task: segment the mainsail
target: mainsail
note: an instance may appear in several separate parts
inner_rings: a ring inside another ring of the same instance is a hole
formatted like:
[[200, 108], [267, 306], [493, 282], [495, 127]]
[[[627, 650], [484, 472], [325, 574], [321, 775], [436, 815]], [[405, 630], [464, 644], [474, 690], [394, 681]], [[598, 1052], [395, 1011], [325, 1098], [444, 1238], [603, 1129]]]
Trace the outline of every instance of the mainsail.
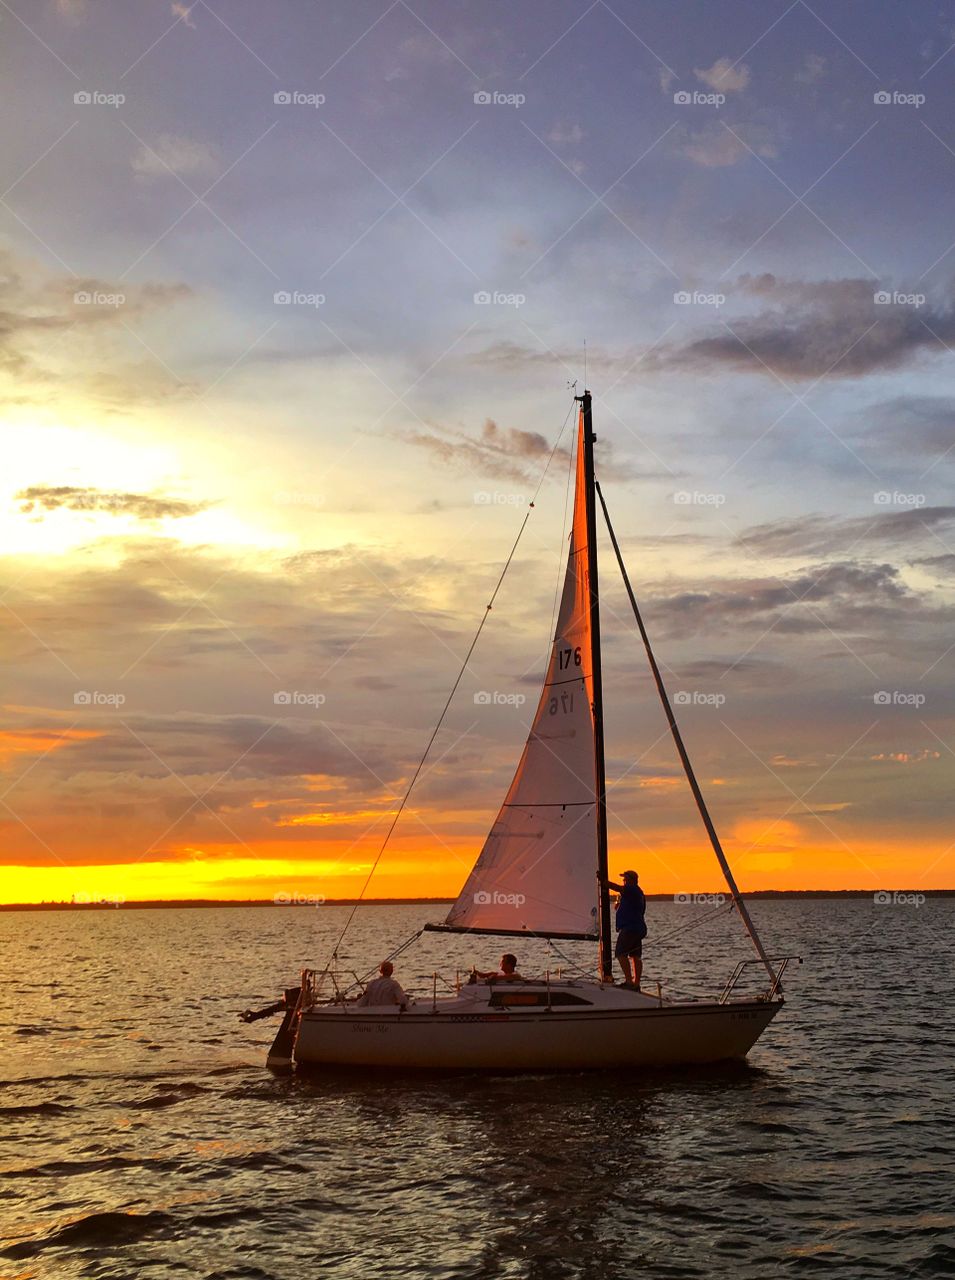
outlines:
[[595, 938], [598, 933], [596, 756], [593, 699], [593, 656], [588, 565], [584, 415], [581, 411], [578, 434], [575, 500], [568, 559], [549, 668], [531, 729], [507, 796], [473, 869], [448, 916], [445, 927], [466, 930]]

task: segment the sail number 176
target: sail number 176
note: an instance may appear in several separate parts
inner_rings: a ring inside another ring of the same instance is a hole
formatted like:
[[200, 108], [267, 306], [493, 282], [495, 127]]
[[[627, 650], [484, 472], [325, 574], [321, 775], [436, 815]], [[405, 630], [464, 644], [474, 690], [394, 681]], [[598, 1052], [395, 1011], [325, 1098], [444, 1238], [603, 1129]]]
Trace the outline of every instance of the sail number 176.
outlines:
[[572, 649], [569, 647], [558, 649], [557, 653], [559, 666], [560, 670], [568, 669], [572, 664], [577, 667], [581, 666], [581, 647], [577, 646]]

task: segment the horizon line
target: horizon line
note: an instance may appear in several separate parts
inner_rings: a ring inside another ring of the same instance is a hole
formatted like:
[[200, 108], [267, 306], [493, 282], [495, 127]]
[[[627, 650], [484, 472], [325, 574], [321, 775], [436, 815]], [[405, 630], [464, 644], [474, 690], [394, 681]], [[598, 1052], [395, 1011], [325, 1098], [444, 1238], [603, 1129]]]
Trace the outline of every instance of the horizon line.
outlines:
[[[128, 899], [117, 897], [106, 897], [84, 901], [68, 900], [42, 900], [38, 902], [0, 903], [0, 911], [79, 910], [221, 908], [316, 908], [324, 906], [379, 906], [451, 904], [457, 899], [453, 896], [425, 897], [324, 898], [320, 895], [277, 895], [288, 900], [278, 901], [274, 898], [244, 899], [189, 898], [185, 899]], [[851, 898], [876, 900], [882, 896], [918, 896], [922, 898], [955, 896], [955, 888], [939, 888], [928, 890], [910, 888], [872, 889], [761, 889], [740, 895], [747, 899]], [[726, 892], [651, 893], [645, 894], [648, 901], [672, 902], [676, 905], [696, 905], [698, 901], [709, 902], [716, 899], [731, 900]]]

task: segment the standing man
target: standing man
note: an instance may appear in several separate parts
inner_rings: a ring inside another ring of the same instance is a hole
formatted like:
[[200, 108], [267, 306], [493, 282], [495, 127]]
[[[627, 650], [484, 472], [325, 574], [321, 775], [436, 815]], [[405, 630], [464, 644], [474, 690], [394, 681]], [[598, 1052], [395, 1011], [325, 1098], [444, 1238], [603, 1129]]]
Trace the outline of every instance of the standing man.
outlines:
[[619, 893], [615, 916], [617, 935], [615, 955], [623, 972], [626, 985], [631, 985], [639, 992], [642, 973], [642, 942], [648, 933], [645, 918], [646, 898], [639, 885], [637, 871], [627, 870], [622, 873], [622, 885], [608, 881], [608, 886]]

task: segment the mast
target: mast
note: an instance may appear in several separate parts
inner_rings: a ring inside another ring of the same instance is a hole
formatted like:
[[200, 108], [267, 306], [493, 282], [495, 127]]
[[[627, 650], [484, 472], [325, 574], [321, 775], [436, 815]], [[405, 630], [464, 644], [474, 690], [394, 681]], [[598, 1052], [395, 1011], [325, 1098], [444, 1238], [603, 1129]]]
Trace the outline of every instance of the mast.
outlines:
[[585, 388], [583, 395], [576, 398], [581, 404], [584, 452], [589, 601], [593, 695], [592, 703], [595, 746], [595, 786], [597, 802], [597, 874], [599, 929], [599, 969], [602, 978], [612, 978], [613, 966], [608, 875], [608, 849], [601, 654], [596, 526], [596, 488], [593, 445], [596, 439], [592, 429], [592, 396]]

